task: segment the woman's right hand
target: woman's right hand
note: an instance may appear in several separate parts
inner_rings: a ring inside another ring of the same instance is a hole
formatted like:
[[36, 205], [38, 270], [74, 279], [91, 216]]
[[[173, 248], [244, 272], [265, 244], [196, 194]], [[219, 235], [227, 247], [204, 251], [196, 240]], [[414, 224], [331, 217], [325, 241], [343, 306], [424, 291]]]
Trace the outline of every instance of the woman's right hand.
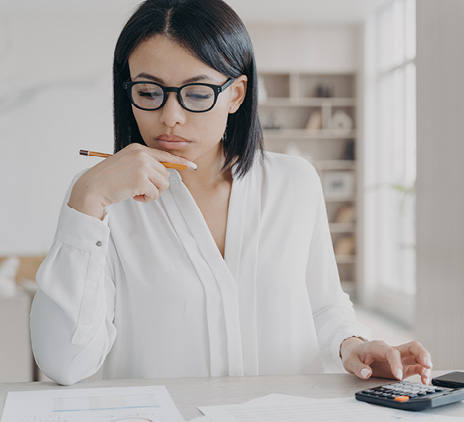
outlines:
[[147, 147], [140, 144], [135, 143], [129, 145], [114, 155], [102, 161], [86, 172], [78, 179], [73, 187], [69, 201], [68, 206], [88, 215], [98, 218], [103, 219], [106, 206], [131, 198], [141, 202], [149, 202], [158, 198], [169, 185], [169, 170], [162, 165], [161, 161], [187, 165], [191, 168], [196, 167], [193, 163], [183, 158], [171, 154], [167, 152]]

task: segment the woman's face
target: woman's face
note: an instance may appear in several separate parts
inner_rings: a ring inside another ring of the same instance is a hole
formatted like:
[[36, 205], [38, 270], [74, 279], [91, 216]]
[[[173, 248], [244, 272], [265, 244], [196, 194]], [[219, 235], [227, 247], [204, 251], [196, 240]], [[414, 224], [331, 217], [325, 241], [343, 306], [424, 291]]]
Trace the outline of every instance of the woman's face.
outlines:
[[[235, 113], [243, 100], [246, 92], [246, 76], [241, 76], [218, 96], [215, 106], [209, 111], [201, 113], [194, 113], [186, 110], [178, 103], [176, 92], [169, 92], [167, 101], [163, 107], [157, 110], [150, 111], [142, 110], [132, 106], [133, 112], [143, 139], [149, 147], [166, 151], [193, 161], [199, 165], [218, 160], [223, 161], [223, 155], [221, 139], [224, 133], [229, 113]], [[227, 77], [204, 63], [195, 57], [187, 50], [178, 44], [161, 35], [157, 35], [139, 44], [129, 57], [129, 67], [132, 81], [149, 81], [156, 82], [166, 87], [177, 87], [193, 82], [222, 85], [227, 81]]]

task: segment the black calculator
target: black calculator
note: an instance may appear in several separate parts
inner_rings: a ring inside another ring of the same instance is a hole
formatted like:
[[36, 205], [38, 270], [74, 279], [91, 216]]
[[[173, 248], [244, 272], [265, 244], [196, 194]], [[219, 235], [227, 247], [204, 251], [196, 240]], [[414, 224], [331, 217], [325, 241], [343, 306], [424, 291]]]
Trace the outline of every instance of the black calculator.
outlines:
[[464, 388], [452, 388], [440, 387], [432, 385], [425, 385], [408, 381], [402, 381], [363, 390], [355, 393], [355, 396], [357, 400], [398, 409], [417, 411], [429, 408], [432, 408], [464, 400]]

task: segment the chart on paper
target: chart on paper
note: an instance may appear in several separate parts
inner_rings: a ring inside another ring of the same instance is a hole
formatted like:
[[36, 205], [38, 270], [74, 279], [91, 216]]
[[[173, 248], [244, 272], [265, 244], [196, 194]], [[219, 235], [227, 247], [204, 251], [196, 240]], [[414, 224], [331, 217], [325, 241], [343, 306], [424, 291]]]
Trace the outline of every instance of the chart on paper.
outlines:
[[53, 412], [70, 412], [85, 411], [108, 410], [135, 409], [142, 409], [159, 407], [159, 405], [154, 394], [141, 394], [139, 395], [129, 395], [99, 396], [77, 397], [58, 397], [53, 400]]
[[83, 422], [88, 421], [101, 422], [180, 422], [184, 420], [178, 411], [168, 392], [164, 386], [146, 386], [142, 387], [108, 388], [76, 389], [62, 389], [38, 391], [12, 392], [8, 394], [1, 422]]

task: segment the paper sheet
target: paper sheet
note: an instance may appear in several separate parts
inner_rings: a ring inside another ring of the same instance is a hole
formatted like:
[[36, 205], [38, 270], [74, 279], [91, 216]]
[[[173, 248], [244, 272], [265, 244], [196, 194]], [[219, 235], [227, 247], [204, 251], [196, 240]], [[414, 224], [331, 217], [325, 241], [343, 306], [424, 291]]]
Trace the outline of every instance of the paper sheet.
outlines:
[[200, 411], [212, 422], [306, 422], [310, 420], [321, 422], [349, 422], [372, 421], [381, 422], [434, 421], [439, 422], [456, 421], [456, 418], [429, 414], [421, 412], [410, 412], [373, 405], [358, 401], [354, 398], [326, 399], [316, 399], [273, 394], [239, 405], [213, 406], [199, 407]]
[[145, 386], [138, 387], [95, 388], [89, 389], [61, 389], [33, 391], [9, 392], [7, 398], [1, 422], [83, 422], [88, 421], [101, 422], [183, 422], [184, 420], [164, 386]]

